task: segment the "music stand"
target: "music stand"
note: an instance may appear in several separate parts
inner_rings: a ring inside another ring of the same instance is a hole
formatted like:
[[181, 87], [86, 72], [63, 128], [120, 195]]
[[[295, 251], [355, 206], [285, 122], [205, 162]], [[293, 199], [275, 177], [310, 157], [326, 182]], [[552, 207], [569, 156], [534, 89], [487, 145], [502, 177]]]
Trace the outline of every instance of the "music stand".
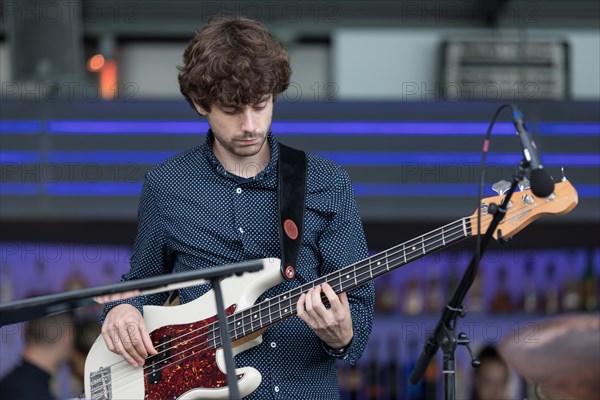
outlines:
[[263, 269], [263, 260], [253, 260], [228, 265], [161, 276], [141, 279], [96, 287], [76, 290], [42, 296], [0, 304], [0, 326], [21, 322], [49, 315], [73, 310], [77, 308], [99, 303], [92, 298], [109, 294], [116, 294], [133, 291], [140, 291], [130, 297], [167, 291], [183, 287], [194, 286], [204, 282], [210, 282], [214, 289], [221, 340], [223, 347], [230, 398], [235, 399], [240, 399], [235, 372], [231, 340], [227, 327], [227, 319], [219, 280], [232, 275], [240, 275], [246, 272], [254, 272]]

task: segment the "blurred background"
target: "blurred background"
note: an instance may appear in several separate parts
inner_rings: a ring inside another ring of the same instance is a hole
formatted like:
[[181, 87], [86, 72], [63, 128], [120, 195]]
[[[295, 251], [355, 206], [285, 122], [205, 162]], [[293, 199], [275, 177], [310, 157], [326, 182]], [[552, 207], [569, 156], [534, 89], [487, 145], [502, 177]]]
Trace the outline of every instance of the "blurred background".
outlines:
[[[470, 313], [459, 322], [459, 330], [468, 333], [475, 351], [509, 337], [520, 340], [523, 331], [535, 337], [537, 320], [545, 316], [574, 312], [598, 313], [600, 289], [600, 66], [600, 7], [597, 1], [506, 0], [406, 1], [197, 1], [121, 0], [91, 1], [0, 1], [0, 278], [2, 302], [115, 282], [129, 268], [128, 261], [136, 230], [137, 205], [145, 170], [172, 155], [202, 143], [208, 126], [187, 104], [179, 92], [176, 69], [189, 39], [211, 16], [242, 15], [262, 21], [288, 50], [294, 71], [289, 89], [277, 99], [272, 130], [280, 142], [326, 156], [341, 164], [351, 174], [371, 253], [379, 252], [475, 212], [483, 138], [494, 111], [507, 101], [518, 104], [540, 148], [543, 164], [558, 183], [565, 175], [578, 191], [578, 206], [565, 216], [547, 215], [526, 228], [507, 245], [491, 244], [466, 303]], [[423, 399], [442, 397], [441, 354], [437, 356], [420, 385], [409, 385], [408, 378], [426, 340], [467, 265], [475, 242], [467, 241], [421, 259], [376, 280], [377, 310], [372, 337], [361, 363], [353, 368], [339, 364], [342, 398]], [[522, 153], [508, 112], [504, 111], [494, 128], [485, 176], [484, 197], [495, 196], [492, 183], [510, 179]], [[23, 345], [20, 325], [1, 328], [0, 378], [15, 367]], [[474, 379], [467, 351], [458, 348], [459, 398], [470, 398]], [[79, 385], [72, 366], [63, 368], [53, 385], [60, 398], [76, 396]], [[513, 373], [507, 385], [511, 398], [533, 397], [524, 381]], [[98, 318], [99, 309], [78, 310], [80, 323]]]

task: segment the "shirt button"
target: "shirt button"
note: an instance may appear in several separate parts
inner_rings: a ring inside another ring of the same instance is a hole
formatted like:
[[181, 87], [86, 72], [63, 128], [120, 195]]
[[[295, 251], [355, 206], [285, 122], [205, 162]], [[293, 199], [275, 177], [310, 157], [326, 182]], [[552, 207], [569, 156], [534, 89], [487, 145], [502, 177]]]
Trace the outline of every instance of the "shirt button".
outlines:
[[275, 386], [274, 389], [275, 392], [279, 392], [279, 387], [277, 386]]
[[270, 346], [273, 348], [276, 348], [276, 343], [275, 342], [271, 342]]
[[238, 228], [238, 229], [241, 234], [245, 233], [244, 232], [243, 228], [241, 227]]
[[237, 188], [236, 191], [237, 194], [241, 194], [242, 193], [242, 189], [241, 188]]

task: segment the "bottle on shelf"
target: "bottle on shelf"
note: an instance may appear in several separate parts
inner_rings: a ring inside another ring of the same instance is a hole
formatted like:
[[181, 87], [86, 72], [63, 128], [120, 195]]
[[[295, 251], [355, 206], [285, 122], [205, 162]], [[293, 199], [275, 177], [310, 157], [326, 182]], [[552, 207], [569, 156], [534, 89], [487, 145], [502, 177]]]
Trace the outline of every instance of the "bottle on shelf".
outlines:
[[556, 264], [553, 262], [551, 262], [546, 265], [545, 270], [546, 280], [544, 298], [544, 310], [546, 314], [551, 315], [555, 314], [559, 312], [559, 292], [556, 281], [555, 277], [556, 273]]
[[[404, 380], [407, 382], [417, 364], [418, 360], [420, 356], [421, 346], [419, 346], [418, 342], [415, 338], [411, 337], [408, 342], [408, 351], [407, 353], [408, 357], [405, 361], [403, 371]], [[403, 399], [412, 400], [421, 400], [423, 397], [423, 378], [415, 386], [411, 383], [407, 383], [405, 387], [405, 393], [402, 397]]]
[[103, 263], [102, 268], [102, 276], [103, 284], [111, 284], [115, 282], [115, 266], [113, 262], [108, 260]]
[[537, 287], [535, 283], [534, 275], [535, 263], [533, 259], [527, 259], [525, 263], [525, 277], [524, 284], [521, 301], [521, 311], [528, 313], [535, 313], [539, 311], [539, 304], [540, 304], [538, 291]]
[[457, 288], [460, 281], [458, 270], [458, 266], [454, 263], [448, 265], [447, 270], [446, 279], [446, 283], [445, 298], [449, 300]]
[[444, 300], [442, 290], [442, 286], [439, 275], [434, 273], [430, 276], [427, 279], [426, 289], [425, 294], [425, 312], [431, 314], [439, 313], [442, 309]]
[[400, 400], [400, 392], [399, 388], [401, 387], [398, 364], [398, 338], [396, 333], [392, 332], [388, 339], [388, 356], [389, 356], [386, 374], [387, 386], [386, 384], [387, 392], [387, 398], [390, 400]]
[[419, 315], [423, 310], [424, 305], [423, 292], [418, 277], [414, 276], [409, 278], [406, 284], [405, 295], [404, 299], [402, 303], [402, 310], [405, 314], [410, 315]]
[[571, 251], [566, 267], [569, 271], [569, 275], [566, 283], [563, 288], [561, 298], [561, 307], [563, 312], [569, 312], [580, 311], [582, 307], [582, 296], [581, 283], [576, 275], [579, 268], [576, 251]]
[[367, 380], [367, 398], [372, 400], [376, 400], [381, 398], [382, 387], [379, 381], [380, 368], [379, 361], [379, 343], [377, 339], [370, 340], [369, 353], [370, 353], [367, 368], [367, 374], [366, 372]]
[[363, 386], [363, 374], [358, 364], [354, 364], [349, 367], [342, 367], [344, 378], [340, 381], [344, 383], [340, 387], [340, 394], [342, 399], [353, 400], [357, 400], [361, 398], [360, 393]]
[[491, 313], [509, 313], [513, 310], [513, 306], [511, 297], [508, 291], [506, 282], [507, 278], [507, 269], [505, 265], [501, 265], [497, 271], [497, 278], [498, 286], [492, 299], [491, 306]]
[[596, 278], [594, 266], [594, 253], [593, 249], [589, 249], [587, 254], [586, 265], [583, 277], [582, 287], [583, 289], [582, 299], [583, 311], [594, 311], [598, 310], [598, 301], [597, 294], [600, 283], [600, 279]]
[[375, 311], [380, 314], [385, 315], [393, 314], [395, 312], [398, 305], [398, 299], [397, 290], [395, 290], [392, 279], [389, 277], [384, 277], [376, 280], [377, 289], [375, 293]]
[[0, 302], [6, 302], [10, 301], [14, 299], [14, 285], [13, 280], [11, 274], [11, 268], [8, 262], [3, 262], [2, 267], [0, 271]]
[[423, 375], [423, 399], [428, 400], [435, 400], [438, 396], [438, 390], [437, 386], [439, 369], [438, 364], [438, 356], [432, 358], [430, 363], [426, 369]]
[[[486, 311], [486, 300], [484, 294], [484, 289], [483, 285], [486, 268], [484, 263], [481, 261], [471, 287], [469, 291], [466, 299], [466, 303], [467, 309], [469, 313], [478, 313]], [[460, 282], [458, 280], [456, 287]], [[450, 293], [448, 297], [452, 296]]]
[[64, 291], [70, 291], [82, 289], [89, 287], [89, 285], [86, 279], [83, 275], [81, 271], [82, 270], [81, 266], [77, 263], [72, 263], [70, 267], [70, 272], [65, 278], [63, 285]]

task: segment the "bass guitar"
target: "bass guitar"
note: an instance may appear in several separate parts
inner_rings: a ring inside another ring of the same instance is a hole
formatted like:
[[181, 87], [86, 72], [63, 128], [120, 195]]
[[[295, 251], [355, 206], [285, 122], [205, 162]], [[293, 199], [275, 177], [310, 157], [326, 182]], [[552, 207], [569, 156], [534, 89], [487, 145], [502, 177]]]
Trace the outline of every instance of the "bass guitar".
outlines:
[[[142, 367], [133, 368], [118, 355], [109, 351], [101, 335], [88, 353], [85, 366], [85, 397], [94, 400], [117, 399], [227, 399], [229, 394], [213, 295], [212, 290], [192, 302], [172, 307], [144, 306], [144, 317], [152, 341], [159, 354], [148, 358]], [[260, 272], [227, 278], [221, 282], [226, 311], [228, 331], [236, 354], [260, 344], [262, 332], [270, 326], [295, 315], [298, 297], [311, 288], [326, 282], [338, 293], [349, 291], [395, 269], [478, 233], [477, 212], [471, 215], [338, 270], [287, 292], [255, 304], [260, 295], [270, 288], [282, 282], [278, 259], [262, 259], [264, 267]], [[567, 180], [555, 184], [555, 192], [546, 198], [538, 198], [528, 190], [515, 193], [505, 216], [494, 234], [494, 238], [510, 238], [536, 219], [546, 214], [565, 215], [577, 205], [577, 192]], [[251, 366], [236, 369], [240, 395], [247, 396], [261, 384], [261, 374]], [[492, 218], [485, 210], [490, 203], [500, 204], [503, 196], [484, 198], [482, 205], [481, 231], [485, 231]]]

